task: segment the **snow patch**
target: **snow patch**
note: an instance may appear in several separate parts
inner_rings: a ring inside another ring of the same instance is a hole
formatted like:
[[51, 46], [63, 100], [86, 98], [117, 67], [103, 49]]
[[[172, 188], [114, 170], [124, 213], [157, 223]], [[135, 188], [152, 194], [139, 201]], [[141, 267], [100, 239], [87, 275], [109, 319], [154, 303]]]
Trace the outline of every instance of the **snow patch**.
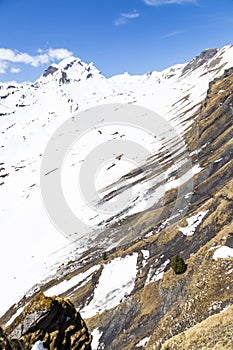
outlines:
[[87, 279], [96, 271], [100, 268], [100, 265], [95, 265], [97, 266], [94, 266], [85, 272], [83, 273], [81, 273], [68, 280], [65, 280], [58, 284], [52, 287], [46, 291], [44, 293], [45, 296], [50, 297], [56, 295], [60, 295], [70, 289], [74, 287], [81, 282], [87, 282]]
[[152, 236], [154, 231], [153, 230], [151, 231], [145, 235], [145, 238], [148, 238]]
[[[169, 179], [168, 180], [165, 186], [166, 190], [167, 191], [172, 189], [178, 187], [182, 186], [183, 184], [191, 179], [197, 174], [203, 170], [203, 168], [201, 168], [199, 164], [196, 164], [184, 174], [181, 177], [177, 178], [172, 177]], [[170, 168], [167, 172], [167, 176], [170, 173], [171, 169]]]
[[213, 259], [216, 260], [220, 258], [224, 259], [229, 258], [233, 258], [233, 248], [231, 248], [227, 246], [222, 246], [216, 250], [213, 255]]
[[208, 249], [208, 251], [215, 250], [220, 247], [222, 246], [220, 245], [216, 245], [218, 246], [213, 246]]
[[147, 337], [143, 339], [137, 344], [136, 343], [136, 347], [146, 347], [150, 339], [150, 337]]
[[161, 280], [163, 277], [166, 266], [170, 263], [170, 260], [168, 258], [155, 272], [155, 268], [152, 266], [149, 271], [146, 281], [145, 285], [148, 285], [150, 283]]
[[95, 289], [93, 298], [90, 303], [85, 306], [80, 312], [83, 318], [90, 318], [97, 314], [102, 312], [105, 310], [113, 308], [117, 306], [123, 300], [133, 291], [136, 277], [137, 273], [137, 263], [138, 255], [139, 254], [135, 253], [124, 258], [117, 258], [106, 264], [99, 279], [99, 283]]
[[149, 250], [141, 250], [142, 256], [143, 254], [143, 258], [144, 260], [142, 262], [143, 268], [147, 263], [148, 258], [149, 260], [150, 254]]
[[195, 233], [196, 229], [201, 223], [205, 215], [207, 214], [209, 210], [204, 211], [200, 212], [199, 213], [191, 217], [186, 219], [188, 226], [184, 227], [180, 227], [179, 230], [181, 232], [186, 236], [191, 236]]
[[220, 158], [216, 160], [213, 162], [216, 163], [220, 162], [223, 158]]
[[92, 350], [98, 350], [99, 344], [100, 339], [103, 333], [104, 332], [100, 332], [98, 327], [97, 329], [96, 327], [96, 330], [95, 328], [91, 334], [92, 336], [92, 340], [91, 347], [92, 345]]
[[13, 321], [22, 313], [24, 308], [22, 307], [21, 306], [11, 318], [5, 325], [7, 327], [12, 324]]
[[48, 349], [43, 346], [43, 342], [41, 341], [37, 341], [33, 346], [31, 349], [32, 350], [46, 350]]

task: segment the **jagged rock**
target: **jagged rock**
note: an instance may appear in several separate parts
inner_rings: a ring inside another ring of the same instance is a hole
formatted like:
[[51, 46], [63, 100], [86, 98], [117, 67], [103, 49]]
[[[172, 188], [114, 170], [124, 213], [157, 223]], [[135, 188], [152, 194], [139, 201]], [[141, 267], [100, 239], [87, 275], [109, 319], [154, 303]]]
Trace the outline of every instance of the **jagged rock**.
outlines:
[[51, 74], [52, 75], [59, 69], [56, 67], [51, 65], [51, 66], [48, 67], [43, 74], [43, 77], [46, 77]]
[[9, 341], [3, 331], [1, 327], [0, 329], [0, 349], [2, 349], [11, 350], [11, 346]]
[[44, 296], [41, 292], [24, 308], [24, 310], [21, 315], [17, 317], [15, 321], [9, 326], [7, 330], [10, 339], [16, 338], [20, 341], [15, 341], [15, 345], [10, 344], [13, 341], [8, 341], [6, 337], [1, 337], [3, 344], [6, 343], [6, 346], [0, 349], [12, 350], [16, 349], [29, 350], [37, 341], [41, 341], [46, 349], [50, 350], [91, 350], [91, 337], [85, 324], [80, 315], [76, 310], [72, 303], [67, 299], [56, 297], [49, 298]]
[[205, 64], [216, 55], [217, 51], [217, 49], [209, 49], [202, 51], [200, 55], [197, 56], [190, 62], [185, 66], [182, 72], [183, 75], [189, 71], [200, 67]]
[[71, 82], [69, 81], [71, 80], [67, 79], [67, 73], [63, 71], [61, 73], [61, 78], [59, 80], [59, 84], [63, 84]]
[[3, 350], [26, 350], [22, 343], [15, 339], [12, 340], [8, 339], [2, 328], [0, 326], [0, 349]]

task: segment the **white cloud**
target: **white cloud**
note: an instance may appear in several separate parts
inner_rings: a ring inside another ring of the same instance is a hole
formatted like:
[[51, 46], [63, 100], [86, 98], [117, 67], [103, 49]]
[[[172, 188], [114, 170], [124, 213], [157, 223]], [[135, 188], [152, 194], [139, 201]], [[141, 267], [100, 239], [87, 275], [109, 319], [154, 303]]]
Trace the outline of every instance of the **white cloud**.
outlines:
[[134, 12], [130, 13], [122, 13], [121, 16], [125, 18], [130, 19], [138, 18], [140, 16], [138, 12]]
[[144, 3], [151, 6], [165, 5], [170, 4], [177, 4], [192, 3], [196, 3], [196, 0], [144, 0]]
[[11, 73], [17, 73], [21, 72], [21, 69], [17, 67], [12, 67], [10, 70]]
[[140, 17], [140, 15], [137, 11], [133, 11], [133, 12], [126, 13], [122, 13], [115, 21], [114, 24], [117, 26], [126, 24], [128, 21], [129, 20], [134, 19]]
[[8, 63], [4, 61], [1, 61], [0, 59], [0, 74], [5, 74], [7, 70], [8, 66]]
[[40, 65], [39, 64], [48, 62], [48, 56], [47, 54], [41, 55], [32, 56], [26, 53], [22, 53], [14, 50], [2, 48], [0, 48], [0, 60], [9, 61], [7, 62], [22, 63], [29, 64], [36, 67]]
[[66, 49], [62, 48], [58, 49], [49, 49], [48, 52], [49, 57], [50, 57], [54, 59], [60, 60], [71, 56], [72, 54], [72, 52], [71, 52]]
[[68, 57], [73, 53], [66, 49], [62, 48], [54, 49], [50, 48], [44, 51], [40, 49], [37, 52], [39, 53], [36, 55], [31, 55], [25, 52], [20, 52], [12, 49], [0, 48], [0, 74], [6, 73], [8, 67], [13, 73], [19, 72], [19, 68], [10, 67], [10, 63], [19, 63], [28, 64], [34, 67], [37, 67], [44, 64], [47, 64], [56, 60], [61, 60]]

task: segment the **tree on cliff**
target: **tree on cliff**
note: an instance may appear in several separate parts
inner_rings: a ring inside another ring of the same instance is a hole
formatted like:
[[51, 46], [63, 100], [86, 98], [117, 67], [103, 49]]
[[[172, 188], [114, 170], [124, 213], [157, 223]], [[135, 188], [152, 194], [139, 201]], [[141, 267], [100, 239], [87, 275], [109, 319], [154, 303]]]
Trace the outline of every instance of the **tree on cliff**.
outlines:
[[185, 264], [184, 260], [178, 253], [174, 258], [172, 262], [172, 268], [175, 273], [176, 274], [180, 274], [184, 273], [187, 269], [187, 264]]

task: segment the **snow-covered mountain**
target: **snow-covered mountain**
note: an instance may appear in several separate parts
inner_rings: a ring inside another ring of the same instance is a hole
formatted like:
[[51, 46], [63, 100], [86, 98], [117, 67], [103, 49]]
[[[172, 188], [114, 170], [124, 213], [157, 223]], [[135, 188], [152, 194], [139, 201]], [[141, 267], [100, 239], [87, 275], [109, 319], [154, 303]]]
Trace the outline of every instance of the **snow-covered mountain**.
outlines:
[[[57, 230], [50, 220], [43, 205], [40, 190], [40, 176], [41, 162], [47, 144], [54, 133], [65, 121], [92, 107], [108, 104], [128, 104], [147, 108], [161, 115], [182, 137], [196, 120], [195, 116], [207, 94], [210, 82], [223, 74], [225, 70], [233, 66], [233, 46], [227, 46], [220, 49], [206, 50], [187, 64], [176, 65], [161, 72], [152, 72], [142, 75], [132, 76], [127, 73], [106, 79], [92, 63], [87, 65], [78, 58], [72, 57], [48, 67], [36, 82], [22, 84], [0, 84], [0, 129], [1, 133], [0, 152], [0, 194], [2, 203], [0, 211], [3, 242], [0, 260], [4, 269], [1, 277], [3, 285], [1, 300], [6, 300], [1, 305], [0, 313], [4, 312], [33, 285], [45, 277], [53, 274], [59, 266], [79, 256], [90, 246], [84, 247], [70, 241]], [[133, 168], [122, 164], [120, 157], [102, 167], [98, 181], [100, 187], [108, 185], [103, 195], [117, 197], [121, 191], [126, 191], [126, 183], [119, 177], [131, 171], [128, 178], [134, 181], [138, 180], [139, 186], [135, 183], [135, 191], [133, 199], [119, 215], [106, 217], [98, 216], [93, 222], [93, 213], [83, 205], [77, 209], [84, 212], [84, 219], [90, 224], [100, 225], [102, 231], [107, 232], [109, 248], [118, 245], [122, 238], [115, 226], [122, 221], [143, 210], [143, 201], [147, 201], [152, 192], [145, 192], [143, 188], [148, 188], [148, 181], [132, 172]], [[78, 165], [93, 148], [102, 143], [115, 139], [123, 140], [131, 139], [150, 148], [151, 154], [162, 151], [150, 136], [135, 132], [132, 136], [132, 131], [114, 126], [98, 130], [94, 127], [78, 147], [74, 146], [67, 160], [67, 167], [64, 173], [64, 191], [73, 206], [72, 187], [68, 185], [74, 181], [73, 165]], [[163, 195], [202, 170], [197, 160], [193, 165], [192, 172], [174, 179], [174, 172], [182, 168], [182, 161], [178, 164], [166, 163], [166, 175], [154, 174], [154, 164], [147, 160], [142, 165], [153, 186], [161, 185]], [[106, 243], [106, 235], [100, 234], [94, 244]], [[136, 269], [129, 272], [130, 285], [133, 285]], [[91, 305], [83, 309], [88, 316], [92, 315]], [[121, 266], [121, 261], [116, 259], [112, 267]], [[113, 193], [115, 183], [118, 183], [118, 190]], [[148, 283], [152, 280], [148, 276]], [[117, 287], [123, 288], [124, 284]], [[193, 152], [199, 152], [195, 148]], [[136, 238], [139, 232], [135, 232]]]

